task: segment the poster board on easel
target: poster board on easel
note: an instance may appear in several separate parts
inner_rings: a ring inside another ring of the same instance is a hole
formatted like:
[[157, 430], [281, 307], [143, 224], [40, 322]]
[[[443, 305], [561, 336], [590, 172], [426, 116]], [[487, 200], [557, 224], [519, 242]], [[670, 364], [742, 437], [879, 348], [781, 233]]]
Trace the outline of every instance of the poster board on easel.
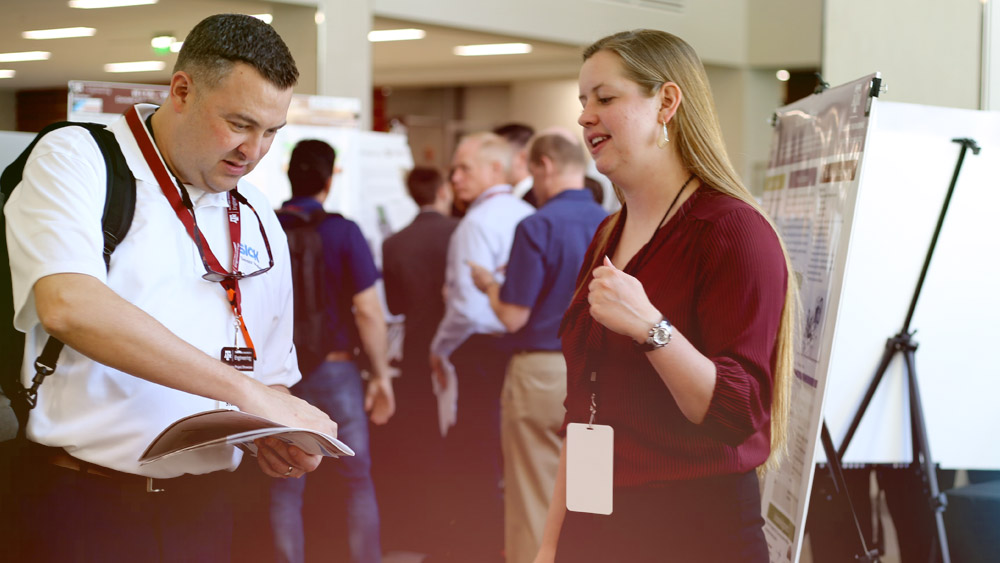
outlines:
[[806, 513], [811, 486], [830, 358], [862, 167], [865, 159], [871, 116], [876, 110], [880, 81], [876, 73], [777, 109], [774, 118], [774, 134], [762, 205], [776, 224], [786, 244], [800, 292], [801, 316], [795, 349], [787, 456], [779, 469], [768, 472], [763, 482], [762, 511], [765, 521], [764, 529], [772, 562], [796, 562], [801, 551]]
[[[824, 416], [838, 448], [873, 376], [887, 339], [901, 329], [962, 147], [952, 139], [973, 138], [981, 149], [979, 155], [966, 154], [910, 326], [916, 344], [915, 365], [932, 460], [944, 468], [1000, 469], [1000, 442], [993, 430], [1000, 427], [996, 398], [1000, 393], [1000, 367], [990, 354], [1000, 339], [1000, 291], [1000, 238], [997, 234], [996, 212], [1000, 204], [1000, 112], [881, 102], [873, 124], [854, 227], [858, 243], [852, 244], [846, 267], [844, 290], [831, 365]], [[912, 458], [907, 379], [901, 357], [889, 366], [843, 458], [843, 463], [909, 464]]]
[[[988, 354], [1000, 337], [1000, 292], [995, 291], [1000, 272], [1000, 237], [995, 235], [996, 210], [1000, 208], [1000, 113], [873, 100], [855, 182], [830, 195], [825, 204], [814, 198], [811, 221], [787, 212], [792, 185], [809, 176], [806, 158], [798, 166], [773, 158], [763, 203], [778, 223], [793, 255], [833, 258], [828, 297], [820, 308], [816, 291], [802, 287], [803, 321], [796, 368], [806, 355], [817, 360], [813, 402], [803, 400], [809, 373], [796, 373], [790, 456], [782, 470], [765, 478], [763, 508], [772, 561], [798, 560], [814, 463], [826, 460], [815, 439], [820, 420], [827, 421], [835, 445], [839, 445], [871, 382], [887, 339], [900, 331], [962, 146], [951, 140], [971, 137], [982, 147], [980, 155], [966, 157], [911, 324], [917, 344], [916, 368], [933, 460], [945, 468], [1000, 469], [1000, 443], [989, 429], [1000, 428], [1000, 411], [994, 402], [1000, 391], [1000, 366]], [[912, 459], [908, 395], [903, 363], [899, 358], [890, 365], [842, 461], [848, 464], [908, 464]], [[834, 129], [821, 125], [825, 100], [836, 88], [778, 111], [780, 116], [816, 122], [811, 132], [807, 127], [794, 135], [776, 127], [774, 152], [793, 150], [788, 146], [831, 141]], [[834, 252], [820, 252], [811, 238], [799, 249], [795, 234], [816, 229], [815, 219], [829, 215], [831, 207], [841, 220], [823, 221], [841, 247]], [[815, 461], [800, 464], [796, 456], [805, 451]], [[794, 195], [805, 209], [806, 192]], [[853, 108], [840, 107], [835, 111], [848, 116]], [[816, 404], [821, 405], [822, 419], [817, 418]]]

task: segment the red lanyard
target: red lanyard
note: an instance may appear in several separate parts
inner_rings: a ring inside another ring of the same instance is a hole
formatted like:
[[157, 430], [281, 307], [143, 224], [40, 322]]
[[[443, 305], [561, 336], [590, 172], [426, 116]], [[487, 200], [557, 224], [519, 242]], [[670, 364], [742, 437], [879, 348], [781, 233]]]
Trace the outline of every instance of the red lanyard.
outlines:
[[[186, 208], [180, 196], [178, 189], [149, 136], [135, 106], [125, 113], [128, 125], [146, 161], [158, 182], [163, 193], [190, 236], [196, 245], [193, 216], [194, 211]], [[253, 351], [253, 356], [256, 360], [255, 349], [245, 322], [242, 316], [240, 287], [236, 279], [224, 279], [220, 283], [223, 287], [247, 346]], [[240, 240], [241, 236], [239, 204], [230, 191], [228, 195], [228, 217], [229, 229], [233, 247], [232, 272], [238, 271], [240, 256]], [[212, 268], [220, 272], [225, 271], [205, 240], [204, 247], [205, 259]]]

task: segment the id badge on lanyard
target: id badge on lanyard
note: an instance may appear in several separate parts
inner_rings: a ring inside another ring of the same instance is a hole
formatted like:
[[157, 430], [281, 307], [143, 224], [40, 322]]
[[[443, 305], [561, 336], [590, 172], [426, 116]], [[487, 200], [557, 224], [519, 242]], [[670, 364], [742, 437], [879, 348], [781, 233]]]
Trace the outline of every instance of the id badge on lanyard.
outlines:
[[591, 376], [591, 393], [590, 419], [589, 423], [570, 423], [567, 428], [566, 449], [566, 508], [571, 511], [607, 515], [613, 512], [613, 487], [614, 431], [610, 425], [593, 424], [597, 411], [597, 371], [592, 371]]
[[[179, 190], [188, 198], [182, 184], [172, 176], [156, 149], [149, 132], [143, 124], [136, 108], [132, 106], [125, 114], [128, 125], [146, 161], [157, 180], [164, 195], [197, 246], [199, 242], [195, 230], [193, 206], [189, 211], [177, 190]], [[240, 291], [238, 279], [224, 279], [219, 282], [224, 289], [235, 318], [236, 334], [242, 333], [247, 347], [239, 347], [235, 334], [233, 347], [223, 347], [220, 352], [220, 360], [242, 372], [253, 372], [256, 355], [255, 350], [248, 330], [242, 316]], [[228, 197], [229, 207], [228, 212], [230, 237], [233, 245], [232, 273], [238, 271], [240, 255], [239, 251], [241, 231], [239, 203], [229, 192]], [[210, 248], [205, 243], [203, 259], [217, 271], [224, 271]]]
[[608, 515], [613, 512], [613, 447], [614, 434], [612, 426], [595, 424], [569, 423], [567, 431], [566, 508], [572, 511]]

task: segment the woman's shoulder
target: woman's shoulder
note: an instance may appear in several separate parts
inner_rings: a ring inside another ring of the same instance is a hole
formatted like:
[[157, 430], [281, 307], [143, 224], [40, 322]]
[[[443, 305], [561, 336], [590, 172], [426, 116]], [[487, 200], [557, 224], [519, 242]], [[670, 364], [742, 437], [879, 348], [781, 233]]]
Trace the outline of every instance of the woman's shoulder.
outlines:
[[691, 209], [689, 213], [692, 218], [709, 221], [716, 221], [734, 213], [739, 214], [749, 212], [759, 215], [758, 211], [750, 204], [738, 198], [706, 185], [702, 185], [696, 193]]

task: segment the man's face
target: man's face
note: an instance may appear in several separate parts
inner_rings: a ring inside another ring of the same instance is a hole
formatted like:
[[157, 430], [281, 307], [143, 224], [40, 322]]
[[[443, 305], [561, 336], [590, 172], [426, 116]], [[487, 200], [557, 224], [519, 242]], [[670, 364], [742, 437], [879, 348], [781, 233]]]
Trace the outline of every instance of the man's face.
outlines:
[[481, 194], [494, 185], [504, 180], [497, 177], [496, 168], [494, 163], [483, 158], [480, 152], [480, 142], [473, 140], [466, 140], [461, 143], [454, 154], [452, 162], [451, 181], [456, 199], [465, 203], [471, 203]]
[[202, 84], [190, 83], [188, 96], [175, 102], [175, 107], [181, 108], [181, 126], [178, 131], [177, 144], [171, 148], [170, 163], [183, 182], [211, 192], [224, 192], [235, 188], [239, 179], [251, 171], [268, 151], [278, 129], [284, 126], [293, 89], [281, 89], [269, 82], [249, 65], [237, 62], [226, 77], [210, 90]]

